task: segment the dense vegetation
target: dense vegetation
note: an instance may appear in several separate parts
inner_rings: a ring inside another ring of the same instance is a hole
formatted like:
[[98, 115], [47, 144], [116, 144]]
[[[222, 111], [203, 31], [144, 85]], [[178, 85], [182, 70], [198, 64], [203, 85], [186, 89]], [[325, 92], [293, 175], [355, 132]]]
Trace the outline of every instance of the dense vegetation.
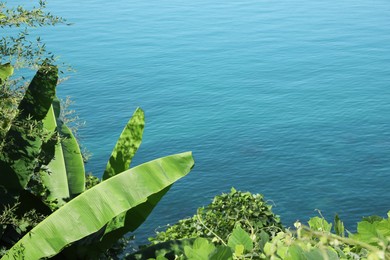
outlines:
[[129, 259], [277, 259], [290, 259], [294, 260], [307, 259], [390, 259], [390, 211], [387, 218], [376, 216], [365, 218], [357, 224], [357, 233], [346, 232], [343, 222], [336, 215], [333, 223], [329, 223], [321, 215], [311, 218], [306, 226], [297, 221], [294, 228], [283, 228], [278, 217], [272, 213], [271, 206], [264, 202], [262, 195], [237, 191], [233, 188], [230, 193], [216, 196], [210, 205], [198, 209], [198, 213], [191, 218], [182, 220], [172, 226], [168, 227], [166, 231], [157, 233], [155, 237], [149, 238], [152, 244], [130, 256]]
[[[190, 152], [173, 155], [155, 160], [129, 169], [132, 158], [141, 144], [144, 127], [144, 112], [140, 109], [136, 110], [121, 134], [104, 169], [102, 180], [86, 175], [84, 169], [84, 162], [78, 142], [65, 121], [60, 102], [56, 96], [56, 88], [58, 81], [58, 67], [51, 64], [55, 61], [39, 44], [39, 38], [34, 44], [26, 39], [28, 33], [24, 31], [16, 37], [3, 37], [0, 68], [1, 113], [2, 117], [0, 133], [0, 212], [0, 252], [4, 259], [38, 259], [48, 257], [64, 259], [109, 257], [114, 249], [113, 244], [122, 240], [125, 234], [138, 228], [174, 182], [188, 173], [193, 165], [193, 160]], [[29, 11], [21, 7], [7, 9], [3, 2], [0, 6], [0, 28], [9, 27], [52, 25], [64, 21], [44, 12], [45, 2], [40, 0], [40, 6]], [[39, 69], [31, 81], [26, 78], [12, 78], [15, 69], [26, 68], [35, 69], [38, 65]], [[116, 250], [112, 256], [118, 255]]]
[[[85, 161], [74, 133], [67, 123], [63, 107], [56, 95], [56, 87], [58, 83], [58, 68], [55, 64], [55, 57], [47, 51], [40, 38], [29, 39], [28, 28], [66, 23], [64, 19], [45, 12], [46, 1], [39, 1], [38, 6], [27, 9], [23, 7], [7, 7], [6, 3], [0, 1], [0, 29], [7, 29], [0, 40], [0, 255], [5, 259], [36, 259], [50, 257], [61, 259], [116, 259], [124, 256], [122, 251], [125, 247], [125, 235], [139, 227], [175, 181], [187, 174], [193, 166], [192, 153], [184, 153], [161, 158], [129, 169], [132, 159], [141, 143], [145, 123], [143, 110], [137, 109], [123, 130], [109, 158], [101, 180], [85, 173], [84, 166]], [[336, 215], [333, 223], [328, 222], [321, 215], [311, 218], [307, 225], [297, 222], [293, 228], [284, 227], [262, 195], [233, 190], [229, 193], [216, 196], [210, 205], [199, 208], [193, 217], [181, 220], [150, 239], [150, 243], [134, 254], [128, 255], [128, 259], [355, 259], [390, 259], [390, 211], [387, 218], [376, 216], [365, 218], [357, 224], [356, 233], [346, 231], [343, 223]], [[21, 69], [30, 69], [38, 71], [33, 79], [28, 78]]]

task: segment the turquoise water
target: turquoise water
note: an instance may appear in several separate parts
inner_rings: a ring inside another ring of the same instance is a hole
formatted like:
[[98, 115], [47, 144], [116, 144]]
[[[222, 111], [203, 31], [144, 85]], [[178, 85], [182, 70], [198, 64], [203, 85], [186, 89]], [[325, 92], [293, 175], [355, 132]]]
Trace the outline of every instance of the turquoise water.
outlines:
[[292, 225], [295, 220], [305, 221], [316, 214], [315, 209], [320, 209], [326, 217], [332, 218], [337, 211], [352, 231], [360, 217], [374, 214], [385, 215], [390, 208], [390, 53], [390, 4], [384, 0], [333, 1], [313, 0], [268, 1], [262, 0], [221, 1], [190, 1], [180, 0], [138, 1], [118, 0], [108, 3], [102, 0], [81, 1], [70, 0], [66, 1], [49, 1], [49, 9], [75, 23], [69, 27], [62, 26], [40, 33], [49, 48], [78, 71], [58, 89], [61, 96], [71, 95], [76, 103], [74, 107], [87, 124], [80, 132], [84, 144], [93, 154], [87, 169], [100, 177], [117, 138], [135, 108], [140, 105], [146, 112], [147, 122], [143, 143], [132, 165], [174, 153], [192, 150], [196, 161], [194, 170], [174, 186], [138, 233], [141, 239], [153, 234], [155, 228], [194, 214], [197, 207], [208, 204], [214, 195], [229, 191], [232, 186], [238, 189], [264, 194], [286, 225]]

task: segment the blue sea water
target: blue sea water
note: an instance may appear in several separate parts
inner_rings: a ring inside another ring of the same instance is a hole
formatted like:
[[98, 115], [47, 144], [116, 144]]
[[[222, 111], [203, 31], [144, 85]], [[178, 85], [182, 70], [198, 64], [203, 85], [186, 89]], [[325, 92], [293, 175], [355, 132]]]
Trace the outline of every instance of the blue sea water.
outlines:
[[96, 0], [82, 1], [69, 0], [65, 1], [49, 1], [48, 6], [51, 11], [68, 19], [73, 25], [40, 30], [39, 33], [49, 49], [75, 68], [76, 72], [58, 88], [62, 97], [70, 95], [76, 103], [73, 107], [87, 124], [80, 132], [83, 143], [93, 155], [86, 168], [97, 176], [101, 176], [110, 153], [122, 129], [138, 105], [146, 111], [146, 126], [143, 143], [134, 160], [133, 166], [158, 157], [189, 150], [193, 151], [196, 165], [190, 174], [175, 184], [137, 234], [140, 239], [153, 235], [156, 228], [194, 214], [197, 207], [208, 204], [214, 196], [232, 188], [264, 194], [286, 226], [291, 226], [296, 220], [307, 221], [319, 209], [330, 220], [336, 212], [352, 231], [361, 217], [374, 214], [385, 215], [390, 208], [390, 5], [386, 0], [238, 0], [234, 1], [178, 0], [118, 0], [112, 1]]

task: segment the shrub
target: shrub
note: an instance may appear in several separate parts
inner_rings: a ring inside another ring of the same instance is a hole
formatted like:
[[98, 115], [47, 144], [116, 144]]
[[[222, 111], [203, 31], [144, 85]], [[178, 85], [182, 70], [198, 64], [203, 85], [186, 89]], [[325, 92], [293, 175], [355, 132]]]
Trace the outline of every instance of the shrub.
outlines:
[[260, 239], [261, 230], [272, 236], [283, 229], [279, 217], [272, 212], [272, 206], [266, 203], [261, 194], [252, 194], [248, 192], [244, 192], [238, 191], [232, 188], [230, 193], [220, 195], [215, 197], [209, 206], [199, 208], [196, 215], [191, 218], [184, 219], [166, 229], [166, 231], [157, 233], [155, 237], [149, 238], [153, 245], [162, 242], [179, 239], [203, 237], [211, 240], [220, 244], [222, 241], [227, 241], [235, 226], [239, 223], [243, 229], [254, 237]]

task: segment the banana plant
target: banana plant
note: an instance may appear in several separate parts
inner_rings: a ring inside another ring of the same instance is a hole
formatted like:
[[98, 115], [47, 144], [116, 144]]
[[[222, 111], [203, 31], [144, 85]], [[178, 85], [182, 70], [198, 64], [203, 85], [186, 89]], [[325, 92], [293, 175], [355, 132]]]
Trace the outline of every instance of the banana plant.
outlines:
[[66, 246], [78, 240], [99, 230], [109, 221], [123, 212], [130, 210], [145, 202], [150, 197], [171, 185], [190, 171], [194, 164], [191, 152], [186, 152], [157, 159], [125, 171], [95, 186], [81, 194], [60, 208], [35, 227], [13, 246], [2, 259], [18, 259], [22, 256], [28, 256], [28, 259], [37, 259], [54, 256]]
[[[57, 202], [58, 206], [62, 206], [68, 199], [72, 199], [85, 190], [85, 174], [83, 158], [78, 144], [76, 139], [69, 128], [63, 122], [60, 118], [60, 101], [56, 98], [55, 98], [51, 107], [43, 122], [44, 127], [48, 134], [48, 138], [44, 141], [48, 144], [44, 152], [50, 155], [50, 151], [55, 151], [51, 156], [49, 155], [49, 161], [45, 168], [41, 173], [42, 182], [45, 185], [49, 192], [48, 197], [49, 200]], [[48, 140], [54, 138], [54, 144]], [[49, 149], [50, 144], [52, 147]]]
[[[4, 184], [7, 191], [15, 190], [22, 194], [26, 194], [25, 188], [33, 172], [39, 167], [44, 170], [40, 174], [42, 184], [49, 190], [48, 199], [56, 202], [59, 208], [33, 229], [10, 249], [3, 259], [17, 258], [23, 255], [33, 259], [54, 256], [66, 246], [68, 252], [80, 252], [84, 258], [86, 252], [92, 252], [96, 255], [109, 247], [126, 233], [139, 227], [174, 182], [188, 173], [194, 165], [191, 152], [164, 157], [128, 170], [132, 159], [141, 144], [144, 126], [144, 113], [139, 107], [135, 112], [124, 129], [115, 146], [103, 175], [103, 182], [85, 192], [85, 176], [84, 165], [79, 146], [70, 129], [61, 121], [59, 100], [55, 97], [55, 88], [58, 77], [56, 67], [47, 65], [40, 69], [32, 81], [19, 107], [20, 112], [6, 137], [6, 143], [13, 143], [0, 153], [0, 185]], [[33, 120], [47, 134], [43, 136], [31, 135], [19, 123]], [[20, 138], [23, 142], [14, 145]]]
[[58, 78], [58, 69], [54, 66], [44, 64], [38, 71], [32, 80], [25, 94], [18, 107], [18, 114], [13, 120], [10, 128], [6, 134], [4, 140], [4, 145], [0, 154], [0, 185], [7, 190], [7, 195], [18, 195], [21, 190], [25, 189], [33, 173], [38, 165], [38, 157], [41, 152], [43, 141], [38, 134], [33, 131], [42, 129], [42, 121], [50, 109], [55, 93], [55, 89]]

